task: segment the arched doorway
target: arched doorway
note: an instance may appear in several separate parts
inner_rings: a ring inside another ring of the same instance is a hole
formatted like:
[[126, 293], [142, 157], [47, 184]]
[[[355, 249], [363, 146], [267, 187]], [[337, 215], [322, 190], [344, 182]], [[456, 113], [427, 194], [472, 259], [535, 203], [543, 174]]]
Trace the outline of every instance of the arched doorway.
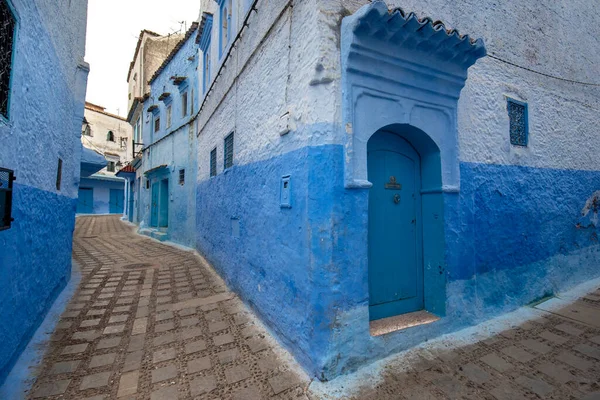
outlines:
[[425, 132], [407, 124], [394, 124], [380, 129], [371, 136], [367, 144], [367, 163], [368, 179], [372, 186], [369, 190], [368, 254], [369, 306], [369, 319], [374, 320], [431, 308], [438, 295], [426, 287], [431, 286], [431, 279], [424, 269], [424, 259], [430, 264], [435, 259], [443, 258], [443, 243], [436, 240], [443, 231], [441, 223], [442, 205], [440, 152], [438, 148]]
[[378, 319], [423, 309], [423, 281], [421, 211], [421, 171], [419, 154], [406, 140], [391, 132], [382, 130], [376, 133], [369, 139], [367, 153], [369, 180], [373, 185], [369, 193], [369, 268], [370, 320]]

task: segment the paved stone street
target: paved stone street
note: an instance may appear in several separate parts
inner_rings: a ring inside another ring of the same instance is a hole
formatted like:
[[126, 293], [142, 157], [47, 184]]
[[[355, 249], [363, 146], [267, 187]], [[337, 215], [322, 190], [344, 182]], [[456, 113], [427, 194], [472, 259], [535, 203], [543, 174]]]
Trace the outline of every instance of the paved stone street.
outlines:
[[[573, 303], [554, 299], [536, 306], [534, 310], [538, 317], [499, 334], [466, 346], [457, 348], [441, 346], [434, 347], [430, 350], [413, 350], [413, 357], [400, 357], [398, 362], [389, 363], [382, 371], [382, 382], [374, 387], [364, 387], [354, 398], [367, 400], [400, 399], [488, 399], [493, 400], [550, 399], [566, 399], [600, 400], [600, 288]], [[354, 379], [363, 380], [359, 373]]]
[[402, 357], [382, 369], [382, 380], [373, 387], [369, 379], [358, 373], [349, 378], [362, 389], [350, 395], [324, 396], [306, 390], [309, 383], [293, 360], [264, 330], [261, 325], [204, 261], [191, 252], [180, 250], [134, 234], [133, 229], [115, 217], [80, 217], [77, 221], [74, 243], [74, 257], [82, 267], [82, 283], [60, 321], [30, 394], [30, 398], [73, 399], [221, 399], [225, 400], [346, 398], [378, 400], [387, 399], [561, 399], [600, 400], [600, 289], [571, 304], [555, 298], [536, 307], [537, 318], [494, 336], [464, 347], [430, 351], [415, 350], [416, 357]]
[[30, 398], [73, 399], [142, 399], [161, 400], [184, 399], [306, 399], [304, 392], [308, 384], [293, 361], [268, 335], [240, 301], [201, 259], [194, 254], [136, 235], [131, 227], [123, 223], [115, 215], [77, 218], [73, 255], [82, 268], [82, 282], [62, 316], [38, 373], [38, 378], [30, 393]]

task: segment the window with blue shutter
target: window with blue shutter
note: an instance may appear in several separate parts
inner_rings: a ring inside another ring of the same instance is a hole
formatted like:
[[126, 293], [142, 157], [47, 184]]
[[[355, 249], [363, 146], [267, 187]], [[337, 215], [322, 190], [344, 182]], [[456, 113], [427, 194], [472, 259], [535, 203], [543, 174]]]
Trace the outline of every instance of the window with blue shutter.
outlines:
[[224, 170], [233, 166], [233, 155], [234, 137], [234, 133], [232, 132], [225, 138], [224, 143]]

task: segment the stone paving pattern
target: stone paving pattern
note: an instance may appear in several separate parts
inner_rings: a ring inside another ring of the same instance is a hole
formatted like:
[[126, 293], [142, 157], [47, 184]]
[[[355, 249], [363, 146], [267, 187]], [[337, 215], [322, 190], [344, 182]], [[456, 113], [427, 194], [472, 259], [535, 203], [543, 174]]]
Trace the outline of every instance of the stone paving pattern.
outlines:
[[[82, 217], [77, 219], [74, 241], [74, 257], [82, 267], [82, 281], [76, 294], [63, 314], [30, 394], [30, 398], [71, 399], [149, 399], [153, 400], [198, 399], [248, 400], [261, 399], [317, 399], [307, 389], [309, 383], [296, 373], [298, 366], [274, 342], [236, 296], [230, 292], [210, 267], [196, 255], [134, 234], [131, 227], [119, 221], [118, 217]], [[419, 355], [420, 360], [406, 365], [400, 369], [386, 368], [382, 371], [383, 381], [375, 387], [366, 386], [352, 397], [369, 400], [400, 399], [479, 399], [502, 400], [541, 399], [600, 400], [600, 289], [561, 311], [544, 313], [542, 317], [469, 346]]]
[[193, 253], [178, 249], [135, 234], [133, 228], [119, 220], [117, 216], [78, 217], [74, 237], [73, 256], [82, 268], [82, 279], [78, 290], [62, 315], [39, 370], [37, 379], [29, 394], [29, 398], [106, 400], [111, 399], [145, 399], [158, 400], [195, 399], [249, 400], [258, 399], [307, 399], [305, 393], [308, 383], [292, 361], [283, 362], [287, 357], [235, 295], [231, 293], [205, 262]]
[[465, 399], [518, 400], [525, 399], [600, 400], [600, 289], [587, 295], [572, 305], [556, 311], [545, 313], [539, 318], [514, 327], [495, 336], [465, 347], [442, 351], [414, 362], [403, 372], [386, 369], [383, 374], [383, 382], [375, 387], [366, 387], [356, 395], [356, 399], [380, 400], [389, 399]]

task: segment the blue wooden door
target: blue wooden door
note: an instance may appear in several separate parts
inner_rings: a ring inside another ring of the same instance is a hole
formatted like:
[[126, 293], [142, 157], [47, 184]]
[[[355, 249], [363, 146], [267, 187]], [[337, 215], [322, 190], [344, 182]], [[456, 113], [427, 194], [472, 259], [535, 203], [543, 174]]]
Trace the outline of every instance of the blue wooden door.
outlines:
[[378, 132], [368, 141], [368, 179], [373, 184], [369, 194], [369, 232], [368, 236], [370, 319], [373, 320], [406, 313], [423, 309], [423, 282], [420, 192], [421, 188], [420, 163], [419, 155], [410, 144], [397, 135], [387, 132]]
[[159, 212], [159, 227], [168, 227], [168, 214], [169, 192], [169, 183], [168, 179], [163, 179], [160, 183], [160, 189]]
[[85, 214], [89, 214], [93, 213], [93, 188], [79, 188], [78, 197], [77, 209], [77, 213]]
[[159, 192], [159, 182], [155, 182], [152, 184], [151, 203], [151, 221], [150, 226], [153, 227], [158, 227], [158, 214]]
[[122, 214], [124, 210], [124, 190], [120, 189], [110, 189], [109, 196], [110, 194], [109, 203], [109, 213], [114, 214]]
[[130, 181], [130, 184], [128, 194], [128, 220], [133, 223], [134, 203], [134, 198], [135, 188], [134, 181]]

